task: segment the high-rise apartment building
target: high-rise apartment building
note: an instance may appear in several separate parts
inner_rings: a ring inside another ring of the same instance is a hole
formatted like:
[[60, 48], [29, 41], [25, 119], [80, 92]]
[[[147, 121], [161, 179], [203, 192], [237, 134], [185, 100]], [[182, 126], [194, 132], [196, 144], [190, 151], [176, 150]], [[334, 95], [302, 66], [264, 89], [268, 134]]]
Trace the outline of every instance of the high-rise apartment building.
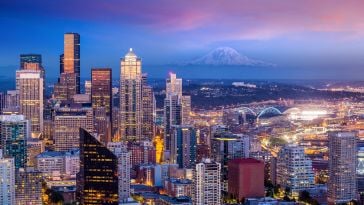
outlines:
[[210, 159], [205, 159], [200, 163], [196, 164], [196, 167], [194, 171], [193, 181], [194, 181], [193, 204], [200, 205], [208, 205], [212, 204], [217, 205], [222, 205], [221, 194], [221, 181], [220, 177], [221, 171], [221, 167], [220, 163], [215, 162]]
[[128, 145], [123, 142], [109, 142], [107, 146], [109, 150], [110, 150], [116, 155], [118, 162], [118, 188], [119, 202], [127, 202], [130, 197], [130, 179], [131, 181], [130, 175], [131, 165], [130, 152], [127, 151], [127, 146]]
[[80, 204], [87, 205], [97, 204], [112, 205], [118, 205], [118, 174], [117, 176], [118, 165], [117, 156], [116, 156], [100, 142], [84, 129], [80, 128], [80, 139], [79, 143], [80, 151], [80, 171], [77, 175], [77, 199]]
[[233, 159], [228, 162], [228, 193], [232, 195], [236, 199], [240, 201], [246, 198], [259, 198], [265, 196], [264, 181], [264, 163], [265, 162], [250, 158], [242, 158], [238, 159]]
[[171, 145], [171, 153], [170, 162], [179, 165], [179, 168], [191, 168], [195, 166], [196, 160], [196, 146], [197, 144], [196, 133], [195, 129], [191, 126], [185, 125], [181, 125], [183, 126], [173, 126], [172, 128]]
[[16, 205], [25, 205], [42, 204], [42, 187], [43, 177], [41, 172], [33, 170], [35, 169], [33, 168], [26, 168], [28, 169], [21, 168], [17, 173], [16, 175], [15, 184], [16, 189], [15, 190]]
[[0, 204], [9, 205], [15, 205], [15, 172], [14, 159], [12, 158], [4, 158], [2, 152], [1, 148], [0, 151], [0, 179], [1, 177], [0, 184]]
[[120, 94], [120, 131], [122, 140], [132, 141], [137, 140], [137, 141], [141, 140], [142, 136], [142, 82], [141, 63], [141, 59], [136, 56], [136, 55], [131, 48], [130, 51], [121, 59]]
[[93, 132], [93, 126], [94, 128], [93, 119], [93, 112], [92, 108], [88, 107], [74, 108], [65, 107], [55, 110], [54, 121], [54, 145], [56, 151], [67, 151], [74, 148], [78, 148], [79, 144], [79, 128], [83, 128], [89, 131], [89, 132]]
[[2, 149], [4, 157], [12, 157], [14, 160], [14, 164], [15, 168], [25, 168], [27, 161], [27, 140], [30, 136], [30, 130], [29, 121], [25, 119], [24, 115], [0, 115], [0, 136]]
[[351, 201], [357, 199], [356, 163], [357, 158], [356, 151], [357, 153], [356, 136], [357, 136], [356, 132], [342, 131], [344, 132], [329, 132], [329, 170], [328, 193], [328, 204], [337, 204], [346, 203]]
[[80, 92], [80, 35], [76, 33], [65, 33], [64, 36], [64, 44], [63, 65], [63, 72], [66, 73], [73, 73], [77, 74], [73, 77], [75, 77], [76, 85], [75, 89], [77, 94], [81, 93]]
[[281, 185], [281, 187], [285, 188], [289, 188], [293, 197], [299, 197], [299, 192], [313, 188], [314, 184], [314, 173], [312, 167], [312, 161], [305, 155], [303, 147], [296, 145], [290, 144], [283, 147], [278, 154], [277, 159], [277, 184]]
[[33, 137], [38, 136], [43, 130], [43, 120], [44, 98], [44, 80], [42, 75], [42, 71], [36, 70], [20, 70], [16, 72], [17, 80], [17, 88], [19, 91], [19, 99], [20, 113], [24, 115], [26, 119], [30, 121], [31, 126], [31, 130]]

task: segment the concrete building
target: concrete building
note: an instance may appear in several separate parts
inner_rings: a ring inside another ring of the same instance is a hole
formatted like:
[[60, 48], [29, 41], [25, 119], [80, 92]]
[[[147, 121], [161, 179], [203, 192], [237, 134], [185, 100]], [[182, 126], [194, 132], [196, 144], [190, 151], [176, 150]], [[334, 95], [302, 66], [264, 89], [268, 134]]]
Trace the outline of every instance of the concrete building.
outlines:
[[17, 88], [19, 91], [19, 101], [20, 113], [25, 116], [26, 119], [30, 121], [32, 134], [34, 137], [39, 135], [43, 130], [43, 120], [44, 98], [44, 79], [42, 73], [42, 71], [38, 70], [20, 70], [16, 72], [16, 80]]
[[290, 144], [283, 147], [278, 154], [277, 159], [277, 184], [281, 185], [281, 187], [286, 188], [290, 188], [292, 197], [298, 197], [300, 191], [307, 190], [314, 186], [314, 173], [312, 167], [312, 161], [306, 156], [304, 152], [304, 148], [297, 145]]
[[62, 107], [64, 108], [59, 108], [55, 110], [54, 123], [54, 143], [56, 151], [67, 151], [71, 149], [79, 147], [79, 128], [83, 128], [89, 131], [89, 132], [93, 132], [94, 125], [93, 120], [93, 112], [92, 108], [88, 107], [74, 107], [76, 108], [68, 107]]
[[130, 153], [127, 149], [127, 145], [125, 143], [121, 142], [109, 142], [107, 146], [109, 150], [110, 150], [117, 156], [118, 164], [118, 190], [119, 202], [122, 203], [126, 203], [130, 197], [130, 179], [131, 181], [130, 172], [131, 168]]
[[194, 171], [194, 177], [193, 179], [194, 183], [193, 200], [193, 204], [200, 205], [208, 205], [212, 204], [217, 205], [222, 205], [221, 190], [221, 181], [220, 177], [221, 173], [221, 164], [213, 161], [210, 159], [205, 159], [200, 163], [196, 164], [196, 168]]
[[265, 162], [250, 158], [242, 158], [240, 159], [233, 159], [228, 162], [228, 193], [232, 195], [236, 199], [240, 201], [243, 199], [248, 198], [263, 197], [265, 196], [264, 181], [264, 163]]

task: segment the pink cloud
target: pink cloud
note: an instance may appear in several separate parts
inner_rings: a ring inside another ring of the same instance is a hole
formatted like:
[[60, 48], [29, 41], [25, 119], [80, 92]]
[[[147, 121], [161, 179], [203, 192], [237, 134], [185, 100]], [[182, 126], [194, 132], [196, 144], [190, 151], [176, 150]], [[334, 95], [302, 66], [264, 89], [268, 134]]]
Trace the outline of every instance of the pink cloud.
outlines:
[[[262, 0], [196, 0], [192, 1], [178, 0], [136, 0], [132, 1], [122, 0], [115, 0], [101, 1], [97, 0], [81, 1], [64, 0], [57, 3], [53, 1], [44, 1], [38, 0], [39, 6], [34, 8], [45, 15], [54, 15], [61, 18], [114, 24], [120, 26], [127, 24], [138, 26], [156, 32], [206, 32], [211, 38], [254, 39], [261, 39], [272, 38], [293, 33], [319, 32], [338, 33], [344, 33], [349, 36], [364, 36], [364, 1], [358, 0], [341, 1], [337, 0], [310, 0], [300, 1], [282, 0], [278, 1]], [[27, 6], [25, 2], [20, 2], [17, 6], [21, 5], [23, 12]], [[28, 12], [36, 12], [35, 9]]]

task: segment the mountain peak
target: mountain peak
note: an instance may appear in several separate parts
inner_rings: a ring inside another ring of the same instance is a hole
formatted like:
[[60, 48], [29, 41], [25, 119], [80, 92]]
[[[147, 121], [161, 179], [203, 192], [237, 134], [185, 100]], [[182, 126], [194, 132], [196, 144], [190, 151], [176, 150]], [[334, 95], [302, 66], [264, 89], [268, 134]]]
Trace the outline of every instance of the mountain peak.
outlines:
[[203, 65], [224, 66], [272, 66], [272, 64], [266, 63], [262, 61], [251, 59], [244, 55], [241, 55], [238, 51], [233, 48], [229, 47], [218, 47], [205, 55], [201, 57], [191, 61], [186, 64], [191, 65]]

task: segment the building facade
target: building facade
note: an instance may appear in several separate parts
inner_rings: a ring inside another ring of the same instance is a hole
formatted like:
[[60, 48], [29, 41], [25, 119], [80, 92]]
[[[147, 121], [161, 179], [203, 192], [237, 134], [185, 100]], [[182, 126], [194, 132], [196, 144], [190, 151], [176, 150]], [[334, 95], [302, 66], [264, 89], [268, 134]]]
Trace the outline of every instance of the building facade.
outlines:
[[210, 159], [205, 159], [200, 163], [196, 164], [196, 167], [194, 171], [194, 179], [193, 204], [200, 205], [208, 205], [212, 204], [217, 205], [222, 205], [221, 192], [221, 181], [220, 177], [221, 173], [221, 167], [220, 163], [215, 162]]
[[236, 199], [240, 201], [246, 198], [259, 198], [265, 196], [264, 181], [264, 162], [255, 159], [249, 158], [242, 158], [238, 159], [233, 159], [228, 162], [228, 193], [232, 195]]
[[41, 71], [37, 70], [20, 70], [16, 72], [17, 80], [17, 88], [19, 91], [19, 99], [20, 113], [24, 115], [26, 119], [30, 121], [32, 134], [34, 137], [39, 135], [43, 130], [43, 122], [44, 96], [43, 91], [44, 93], [44, 80]]
[[181, 125], [183, 126], [173, 126], [172, 128], [171, 145], [171, 155], [170, 162], [173, 163], [178, 164], [180, 169], [181, 168], [192, 168], [195, 166], [196, 162], [196, 152], [197, 144], [196, 133], [195, 129], [191, 126], [185, 125]]
[[118, 164], [117, 157], [106, 147], [84, 129], [80, 128], [80, 171], [77, 175], [77, 199], [80, 204], [87, 205], [95, 204], [114, 205], [118, 205], [118, 175], [117, 177]]
[[25, 116], [21, 115], [0, 115], [0, 135], [2, 150], [5, 157], [10, 157], [14, 158], [15, 168], [25, 168], [27, 161], [27, 140], [30, 136], [30, 128], [29, 121], [25, 119]]
[[285, 188], [289, 188], [293, 197], [298, 197], [300, 191], [307, 190], [314, 186], [314, 173], [312, 167], [312, 161], [306, 156], [304, 152], [304, 148], [296, 145], [285, 145], [280, 151], [277, 157], [277, 184], [281, 185], [281, 187]]
[[93, 122], [93, 111], [91, 107], [76, 108], [62, 107], [64, 108], [59, 108], [55, 111], [54, 122], [54, 145], [56, 151], [67, 151], [71, 149], [79, 147], [79, 127], [83, 128], [89, 131], [89, 132], [93, 132], [94, 123]]
[[15, 205], [15, 172], [14, 159], [12, 158], [4, 158], [2, 152], [1, 148], [0, 151], [0, 176], [2, 180], [0, 180], [0, 204], [9, 205]]
[[131, 141], [140, 141], [142, 137], [142, 82], [141, 63], [141, 59], [136, 56], [136, 55], [131, 48], [130, 51], [121, 59], [120, 86], [120, 128], [120, 135], [122, 140]]
[[356, 163], [356, 156], [357, 151], [356, 140], [356, 132], [329, 132], [329, 170], [328, 193], [328, 204], [346, 203], [351, 201], [357, 199]]

